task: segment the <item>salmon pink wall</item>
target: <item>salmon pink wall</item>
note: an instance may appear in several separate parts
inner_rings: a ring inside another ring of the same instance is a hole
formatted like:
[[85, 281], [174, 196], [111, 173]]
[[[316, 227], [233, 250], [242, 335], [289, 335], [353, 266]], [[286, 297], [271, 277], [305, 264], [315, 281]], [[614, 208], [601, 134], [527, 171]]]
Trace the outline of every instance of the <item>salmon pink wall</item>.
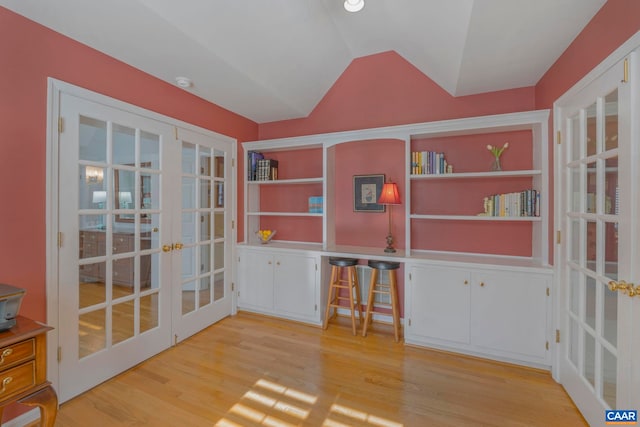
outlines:
[[387, 182], [392, 181], [397, 183], [402, 204], [392, 208], [392, 231], [396, 248], [405, 248], [405, 235], [404, 212], [405, 204], [404, 169], [404, 140], [383, 140], [360, 141], [347, 143], [336, 146], [335, 180], [336, 184], [335, 193], [335, 244], [374, 247], [381, 247], [381, 253], [386, 244], [386, 238], [389, 226], [389, 213], [363, 212], [354, 212], [354, 200], [353, 175], [371, 175], [384, 174]]
[[[640, 30], [640, 1], [634, 0], [608, 0], [572, 43], [538, 82], [535, 88], [536, 109], [552, 109], [554, 102], [627, 40]], [[549, 156], [549, 168], [553, 171], [554, 158], [553, 133], [553, 112], [550, 119]], [[551, 216], [549, 231], [550, 235], [549, 262], [553, 263], [553, 236], [554, 231], [553, 216]], [[550, 188], [554, 189], [554, 176], [550, 173]], [[551, 213], [553, 211], [553, 193], [549, 197]]]
[[[45, 212], [46, 166], [47, 77], [51, 77], [107, 95], [165, 115], [243, 140], [257, 138], [257, 124], [206, 101], [46, 28], [0, 6], [0, 128], [2, 132], [0, 149], [0, 282], [16, 285], [28, 290], [20, 313], [42, 322], [46, 320], [45, 280], [46, 268]], [[7, 410], [5, 418], [12, 416]]]
[[396, 125], [493, 114], [532, 110], [535, 104], [533, 87], [495, 92], [473, 96], [453, 97], [423, 73], [394, 51], [387, 52], [355, 59], [343, 73], [307, 118], [259, 124], [260, 139], [265, 139]]

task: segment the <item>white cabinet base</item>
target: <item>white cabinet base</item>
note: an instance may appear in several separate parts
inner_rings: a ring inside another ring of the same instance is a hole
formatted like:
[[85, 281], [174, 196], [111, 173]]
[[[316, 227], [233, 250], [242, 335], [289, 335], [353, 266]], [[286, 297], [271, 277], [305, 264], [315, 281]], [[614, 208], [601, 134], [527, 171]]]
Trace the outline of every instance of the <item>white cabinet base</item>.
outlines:
[[256, 248], [238, 247], [238, 309], [249, 311], [317, 325], [321, 325], [321, 313], [319, 277], [319, 256], [313, 253], [306, 253], [301, 251], [272, 250], [268, 248]]
[[429, 347], [549, 370], [551, 365], [549, 320], [551, 303], [550, 299], [551, 271], [531, 272], [511, 270], [504, 267], [490, 268], [471, 265], [451, 267], [426, 263], [408, 263], [406, 269], [405, 292], [405, 344]]

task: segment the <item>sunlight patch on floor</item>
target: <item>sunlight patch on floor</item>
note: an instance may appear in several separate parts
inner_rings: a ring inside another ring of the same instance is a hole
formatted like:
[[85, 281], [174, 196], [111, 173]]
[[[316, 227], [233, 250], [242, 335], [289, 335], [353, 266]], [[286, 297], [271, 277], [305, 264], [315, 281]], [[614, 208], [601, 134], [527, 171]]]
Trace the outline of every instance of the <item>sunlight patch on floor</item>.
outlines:
[[[219, 420], [214, 426], [218, 427], [233, 427], [244, 426], [248, 424], [272, 427], [293, 427], [308, 419], [314, 406], [318, 401], [318, 397], [263, 379], [259, 379], [252, 388], [243, 395], [239, 402], [233, 405], [229, 410], [226, 417]], [[333, 403], [322, 425], [326, 427], [350, 427], [354, 423], [379, 427], [403, 427], [403, 424], [399, 423], [343, 405]]]

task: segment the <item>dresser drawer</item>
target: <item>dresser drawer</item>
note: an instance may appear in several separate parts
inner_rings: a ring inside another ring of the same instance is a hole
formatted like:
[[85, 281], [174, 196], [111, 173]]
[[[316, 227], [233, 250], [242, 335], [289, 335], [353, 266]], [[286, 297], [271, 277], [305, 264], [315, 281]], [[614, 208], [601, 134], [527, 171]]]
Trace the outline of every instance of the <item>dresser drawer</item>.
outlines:
[[17, 364], [35, 357], [35, 339], [32, 338], [25, 341], [1, 348], [0, 349], [0, 372], [7, 368]]
[[35, 361], [31, 361], [6, 370], [0, 374], [0, 400], [4, 400], [22, 392], [36, 385], [36, 379], [35, 374], [36, 370], [35, 365]]

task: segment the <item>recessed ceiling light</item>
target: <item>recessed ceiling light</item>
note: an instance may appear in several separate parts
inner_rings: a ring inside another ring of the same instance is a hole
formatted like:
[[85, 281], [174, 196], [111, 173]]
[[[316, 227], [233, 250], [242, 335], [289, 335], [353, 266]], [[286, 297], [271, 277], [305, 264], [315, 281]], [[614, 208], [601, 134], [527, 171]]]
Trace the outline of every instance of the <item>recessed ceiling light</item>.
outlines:
[[190, 79], [186, 77], [176, 77], [175, 81], [176, 81], [177, 86], [181, 87], [182, 88], [187, 88], [191, 87], [193, 83], [192, 83], [191, 79]]
[[361, 10], [364, 6], [364, 0], [345, 0], [344, 5], [344, 7], [347, 11], [352, 12], [357, 12]]

